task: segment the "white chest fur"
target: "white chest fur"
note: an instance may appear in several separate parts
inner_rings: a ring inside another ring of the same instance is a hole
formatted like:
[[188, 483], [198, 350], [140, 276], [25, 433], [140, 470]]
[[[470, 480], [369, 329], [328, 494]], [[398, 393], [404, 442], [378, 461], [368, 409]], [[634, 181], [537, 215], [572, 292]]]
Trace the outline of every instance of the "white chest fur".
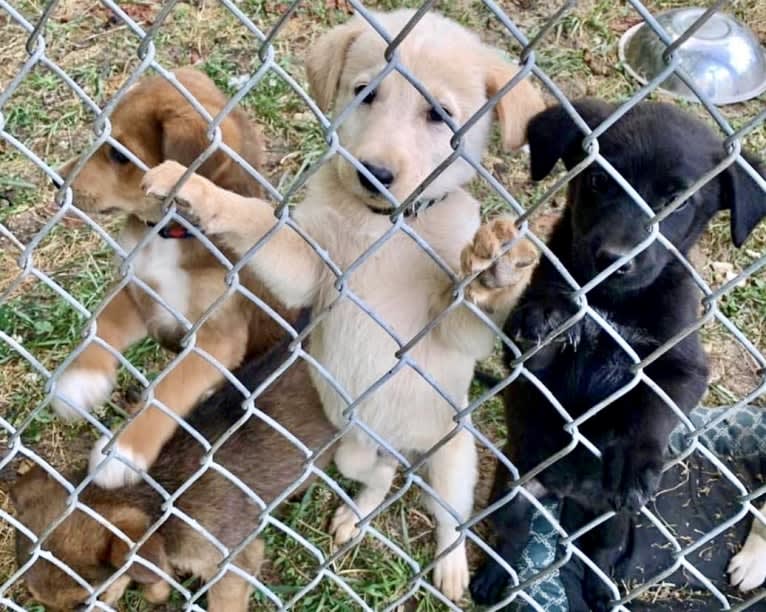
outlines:
[[[408, 365], [402, 367], [371, 394], [366, 392], [389, 372], [401, 365], [396, 353], [429, 323], [440, 303], [444, 308], [452, 281], [427, 253], [408, 236], [401, 233], [391, 237], [347, 278], [349, 289], [386, 324], [387, 329], [346, 296], [336, 304], [312, 334], [311, 351], [353, 400], [364, 397], [355, 408], [356, 417], [401, 450], [426, 450], [453, 427], [454, 409], [424, 377]], [[408, 354], [458, 406], [463, 403], [471, 380], [475, 359], [440, 341], [436, 334], [432, 332], [419, 340]], [[460, 250], [471, 240], [479, 224], [478, 205], [460, 215], [451, 210], [448, 201], [443, 209], [433, 211], [418, 224], [423, 237], [456, 273]], [[348, 227], [330, 227], [328, 222], [319, 231], [326, 237], [332, 259], [345, 270], [376, 239], [375, 231], [369, 236], [351, 235]], [[343, 414], [348, 405], [324, 377], [312, 372], [328, 418], [339, 427], [347, 420]], [[321, 287], [315, 307], [318, 313], [338, 297], [332, 278]], [[386, 220], [381, 220], [381, 233], [387, 229]], [[393, 339], [390, 330], [399, 338]]]
[[[181, 265], [185, 240], [179, 239], [166, 239], [155, 235], [147, 244], [140, 247], [132, 260], [134, 275], [148, 285], [177, 313], [188, 315], [191, 293], [191, 278]], [[134, 286], [130, 290], [143, 296], [137, 301], [143, 304], [149, 304], [150, 313], [144, 313], [150, 328], [156, 327], [166, 330], [176, 328], [180, 322], [175, 314], [151, 298], [141, 289]], [[125, 231], [119, 238], [120, 244], [129, 254], [135, 249], [143, 236], [132, 231]]]

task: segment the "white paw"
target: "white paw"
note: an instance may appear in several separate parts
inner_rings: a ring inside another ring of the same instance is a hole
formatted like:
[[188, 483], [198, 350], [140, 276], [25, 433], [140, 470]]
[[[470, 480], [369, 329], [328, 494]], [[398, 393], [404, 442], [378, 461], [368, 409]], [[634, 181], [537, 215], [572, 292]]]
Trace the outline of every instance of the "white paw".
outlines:
[[335, 512], [330, 528], [330, 533], [335, 535], [335, 545], [341, 545], [350, 540], [358, 534], [359, 530], [356, 525], [359, 519], [349, 506], [343, 504]]
[[730, 584], [739, 588], [743, 592], [752, 590], [760, 586], [766, 578], [766, 540], [757, 534], [751, 532], [748, 537], [741, 551], [731, 559], [727, 570], [730, 575]]
[[434, 568], [434, 573], [433, 577], [435, 586], [449, 599], [456, 602], [461, 599], [469, 583], [469, 571], [465, 547], [464, 543], [461, 544], [442, 557], [438, 559]]
[[[95, 474], [94, 482], [103, 488], [112, 489], [136, 483], [140, 480], [140, 473], [136, 471], [127, 464], [112, 456], [108, 458], [102, 451], [112, 438], [103, 435], [96, 443], [90, 454], [89, 465], [89, 474]], [[148, 466], [146, 461], [129, 449], [121, 447], [118, 441], [111, 449], [113, 455], [119, 455], [141, 470], [146, 471]]]
[[92, 408], [108, 399], [113, 387], [112, 379], [108, 375], [98, 371], [82, 369], [68, 369], [56, 383], [55, 393], [52, 403], [55, 412], [62, 418], [66, 420], [82, 419]]

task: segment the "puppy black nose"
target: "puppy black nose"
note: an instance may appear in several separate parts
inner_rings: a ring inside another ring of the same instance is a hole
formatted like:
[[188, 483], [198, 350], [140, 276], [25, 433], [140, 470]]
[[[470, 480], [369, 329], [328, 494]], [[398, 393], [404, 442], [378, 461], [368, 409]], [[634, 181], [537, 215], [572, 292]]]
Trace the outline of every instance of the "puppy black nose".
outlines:
[[[394, 176], [392, 172], [386, 168], [374, 165], [363, 161], [362, 164], [367, 170], [371, 174], [384, 186], [387, 188], [394, 182]], [[378, 193], [378, 189], [376, 187], [362, 172], [358, 170], [357, 173], [359, 181], [364, 188], [373, 193]]]
[[[626, 251], [610, 250], [611, 249], [601, 248], [596, 255], [596, 266], [598, 271], [600, 272], [607, 268], [626, 254]], [[613, 273], [617, 275], [629, 275], [636, 267], [635, 257], [630, 259]]]
[[54, 177], [51, 177], [51, 183], [52, 183], [54, 187], [59, 188], [63, 185], [63, 181], [61, 181], [58, 179]]

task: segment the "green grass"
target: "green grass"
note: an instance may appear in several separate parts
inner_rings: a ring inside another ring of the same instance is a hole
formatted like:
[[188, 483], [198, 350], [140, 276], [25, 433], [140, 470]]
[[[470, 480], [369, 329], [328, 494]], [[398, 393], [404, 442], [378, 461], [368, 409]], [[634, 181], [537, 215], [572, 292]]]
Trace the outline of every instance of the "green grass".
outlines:
[[[539, 64], [571, 98], [592, 94], [618, 101], [637, 89], [617, 60], [616, 41], [638, 17], [623, 3], [592, 0], [582, 2], [551, 31], [536, 50]], [[137, 39], [126, 29], [108, 23], [104, 8], [77, 0], [61, 0], [46, 30], [47, 52], [100, 104], [107, 102], [136, 65]], [[229, 96], [235, 92], [232, 81], [259, 68], [258, 43], [225, 8], [209, 3], [179, 3], [155, 40], [158, 58], [168, 68], [196, 62]], [[92, 140], [91, 115], [55, 76], [36, 67], [3, 109], [5, 129], [53, 165], [62, 162]], [[326, 148], [322, 132], [301, 100], [282, 79], [272, 72], [242, 100], [243, 109], [263, 127], [269, 148], [268, 177], [284, 190]], [[0, 307], [0, 329], [21, 341], [48, 369], [55, 369], [79, 342], [84, 319], [51, 290], [31, 278]], [[90, 309], [99, 304], [113, 275], [110, 250], [89, 230], [57, 228], [36, 249], [35, 264]], [[45, 176], [12, 147], [0, 141], [0, 221], [26, 243], [51, 216], [47, 206], [53, 196]], [[369, 537], [339, 561], [334, 570], [375, 609], [405, 591], [412, 569]], [[316, 35], [349, 17], [343, 1], [304, 2], [273, 42], [279, 65], [303, 83], [302, 57]], [[728, 404], [751, 389], [758, 378], [730, 335], [717, 324], [703, 330], [717, 373], [706, 403]], [[44, 399], [43, 382], [17, 354], [0, 341], [0, 413], [14, 424], [22, 423]], [[432, 524], [416, 491], [410, 491], [374, 525], [425, 566], [433, 554]], [[82, 460], [89, 449], [91, 433], [83, 426], [65, 426], [47, 410], [37, 411], [21, 438], [58, 467]], [[310, 582], [317, 562], [298, 543], [271, 527], [264, 533], [270, 557], [265, 572], [269, 586], [285, 598]], [[300, 499], [284, 504], [278, 516], [326, 553], [334, 550], [326, 528], [338, 501], [324, 485], [314, 485]], [[765, 344], [766, 282], [763, 271], [721, 300], [721, 310], [762, 350]], [[703, 243], [702, 274], [716, 286], [711, 262], [731, 262], [739, 271], [766, 251], [766, 229], [761, 227], [742, 251], [731, 247], [726, 218], [714, 222]], [[495, 141], [484, 163], [525, 207], [535, 202], [550, 183], [531, 185], [525, 157], [502, 154]], [[515, 55], [520, 49], [479, 1], [452, 0], [438, 4], [441, 11], [480, 33], [484, 39]], [[503, 0], [499, 3], [531, 38], [559, 3]], [[296, 609], [309, 611], [356, 610], [349, 597], [326, 579], [302, 599]], [[0, 20], [8, 60], [0, 64], [0, 87], [9, 82], [26, 58], [24, 31]], [[264, 32], [274, 25], [287, 4], [274, 0], [243, 0], [238, 5]], [[132, 347], [125, 356], [149, 376], [154, 376], [170, 357], [149, 340]], [[493, 398], [478, 410], [475, 423], [494, 440], [502, 441], [505, 431], [502, 403]], [[762, 40], [766, 37], [764, 12], [758, 0], [740, 0], [730, 3], [730, 10], [753, 26]], [[18, 273], [18, 251], [0, 242], [0, 293]], [[506, 211], [506, 203], [480, 180], [470, 187], [482, 203], [485, 217]], [[762, 100], [721, 109], [736, 128], [762, 107]], [[0, 525], [0, 581], [12, 568], [11, 540]], [[427, 612], [444, 609], [434, 598], [419, 592], [410, 609]], [[149, 610], [134, 588], [123, 597], [121, 610]], [[766, 151], [766, 128], [761, 127], [748, 136], [746, 144], [754, 151]], [[116, 406], [107, 405], [98, 414], [108, 426], [115, 426], [123, 416]], [[19, 0], [14, 4], [32, 19], [38, 15], [44, 3]], [[380, 0], [367, 6], [384, 9], [421, 5], [416, 1]], [[483, 505], [491, 472], [483, 473], [476, 507]], [[688, 4], [677, 0], [649, 3], [652, 11]], [[123, 371], [118, 378], [117, 390], [121, 394], [135, 382]], [[532, 218], [532, 226], [557, 214], [551, 207]], [[254, 610], [272, 609], [260, 595], [253, 598]], [[114, 236], [120, 221], [99, 219]], [[158, 5], [137, 3], [132, 9], [155, 11]], [[26, 592], [17, 590], [18, 601], [32, 607]], [[182, 602], [176, 593], [167, 608], [178, 609]], [[500, 373], [496, 356], [485, 367]], [[704, 116], [699, 106], [685, 105], [692, 111]], [[484, 391], [474, 384], [472, 398]], [[349, 492], [354, 484], [338, 479]], [[488, 453], [481, 453], [484, 463], [490, 465]]]

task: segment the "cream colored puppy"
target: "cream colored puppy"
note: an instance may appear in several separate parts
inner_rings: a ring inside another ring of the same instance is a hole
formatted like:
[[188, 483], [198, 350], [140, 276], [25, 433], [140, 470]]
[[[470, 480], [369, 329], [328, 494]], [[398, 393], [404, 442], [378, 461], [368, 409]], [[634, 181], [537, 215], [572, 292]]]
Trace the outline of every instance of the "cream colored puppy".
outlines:
[[[455, 529], [472, 511], [477, 459], [472, 434], [457, 427], [453, 405], [464, 406], [476, 360], [491, 353], [495, 335], [465, 304], [456, 307], [401, 357], [399, 350], [453, 301], [453, 280], [403, 231], [396, 232], [360, 264], [358, 260], [390, 229], [389, 205], [366, 175], [337, 155], [311, 178], [306, 197], [293, 211], [294, 219], [346, 274], [342, 296], [334, 273], [299, 234], [286, 226], [277, 230], [248, 263], [270, 290], [289, 307], [310, 306], [320, 320], [311, 335], [311, 352], [354, 401], [354, 417], [402, 453], [425, 453], [446, 436], [450, 438], [428, 460], [429, 483], [441, 501], [428, 499], [437, 520], [437, 557], [434, 581], [449, 599], [459, 600], [469, 580], [464, 540]], [[458, 276], [486, 269], [466, 295], [500, 322], [528, 281], [537, 254], [529, 242], [519, 239], [495, 266], [490, 260], [518, 236], [511, 220], [499, 219], [481, 228], [479, 203], [461, 188], [475, 175], [469, 164], [457, 160], [426, 188], [419, 201], [420, 212], [405, 221]], [[392, 72], [345, 119], [338, 131], [341, 143], [401, 202], [450, 154], [453, 133], [423, 96], [397, 72]], [[415, 26], [398, 49], [399, 61], [421, 82], [460, 126], [516, 74], [517, 68], [462, 27], [438, 14], [428, 14]], [[312, 94], [322, 109], [340, 112], [384, 67], [385, 42], [363, 19], [356, 17], [322, 37], [311, 51], [306, 64]], [[267, 202], [226, 192], [200, 176], [194, 176], [180, 189], [177, 204], [213, 237], [241, 255], [275, 225], [274, 211]], [[339, 508], [330, 527], [339, 544], [358, 534], [357, 523], [383, 503], [395, 475], [396, 463], [361, 427], [355, 427], [342, 438], [334, 460], [344, 475], [364, 484], [352, 507]], [[541, 96], [528, 81], [522, 81], [502, 98], [496, 109], [506, 146], [521, 147], [528, 119], [543, 108]], [[143, 184], [148, 195], [166, 196], [185, 170], [177, 163], [165, 163], [147, 173]], [[347, 403], [323, 376], [313, 377], [329, 419], [339, 428], [348, 424]], [[492, 117], [486, 113], [463, 137], [464, 151], [478, 161], [486, 148]], [[415, 13], [403, 10], [375, 16], [394, 37]], [[428, 373], [448, 398], [449, 403], [411, 364]], [[368, 307], [388, 326], [387, 330], [365, 312]], [[392, 368], [396, 373], [368, 393]]]

